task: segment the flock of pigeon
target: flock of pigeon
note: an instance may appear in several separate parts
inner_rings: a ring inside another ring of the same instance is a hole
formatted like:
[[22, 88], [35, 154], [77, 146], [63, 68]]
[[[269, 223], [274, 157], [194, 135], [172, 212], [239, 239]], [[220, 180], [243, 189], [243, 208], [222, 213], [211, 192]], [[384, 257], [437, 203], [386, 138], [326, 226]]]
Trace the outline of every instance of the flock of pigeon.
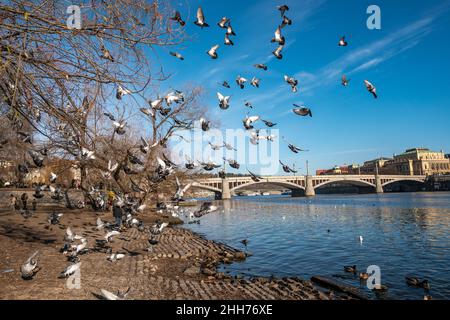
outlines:
[[[281, 22], [277, 27], [271, 40], [271, 43], [276, 43], [278, 47], [271, 53], [279, 60], [283, 59], [282, 51], [286, 43], [286, 39], [282, 33], [283, 28], [292, 25], [292, 20], [287, 17], [286, 13], [290, 8], [286, 5], [276, 6], [281, 15]], [[244, 129], [249, 130], [250, 142], [256, 146], [261, 140], [274, 141], [275, 135], [260, 135], [261, 129], [254, 129], [254, 123], [261, 120], [268, 129], [277, 125], [269, 120], [261, 119], [259, 115], [249, 116], [248, 112], [243, 122]], [[226, 30], [224, 44], [228, 46], [233, 46], [234, 44], [230, 37], [236, 35], [229, 18], [224, 17], [216, 24], [221, 28]], [[230, 106], [231, 95], [227, 95], [217, 91], [217, 97], [220, 109], [227, 110]], [[303, 117], [307, 116], [312, 117], [312, 113], [311, 109], [303, 105], [293, 104], [293, 113]], [[206, 21], [205, 14], [200, 6], [197, 11], [195, 24], [203, 29], [210, 26]], [[284, 81], [290, 86], [293, 93], [298, 92], [299, 81], [292, 76], [284, 75]], [[219, 44], [215, 44], [206, 53], [213, 59], [218, 59], [218, 54]], [[376, 87], [367, 80], [363, 80], [368, 91], [376, 98], [378, 97]], [[244, 89], [248, 80], [239, 74], [236, 79], [236, 83], [239, 88]], [[206, 171], [210, 171], [221, 166], [210, 161], [207, 163], [200, 163]], [[235, 150], [232, 146], [227, 145], [225, 142], [221, 145], [215, 145], [210, 142], [209, 144], [214, 151], [218, 150], [223, 147], [229, 150]], [[183, 27], [186, 23], [182, 18], [180, 12], [176, 11], [175, 15], [171, 19], [177, 22]], [[262, 80], [253, 76], [250, 81], [250, 85], [258, 89]], [[202, 130], [207, 131], [211, 123], [203, 118], [200, 121]], [[239, 169], [239, 165], [234, 159], [225, 159], [233, 169]], [[289, 173], [297, 172], [280, 161], [284, 172]], [[339, 46], [344, 47], [348, 46], [345, 36], [342, 36], [338, 43]], [[306, 151], [299, 148], [292, 144], [288, 144], [289, 149], [293, 152]], [[264, 71], [268, 71], [268, 66], [264, 64], [258, 63], [254, 67]], [[194, 169], [195, 163], [191, 160], [187, 158], [186, 169]], [[342, 86], [347, 87], [350, 81], [344, 74], [341, 80]], [[185, 59], [179, 52], [170, 52], [171, 55], [181, 60]], [[259, 181], [261, 178], [246, 169], [254, 181]], [[225, 88], [232, 88], [227, 80], [220, 84]], [[244, 106], [253, 109], [252, 102], [246, 101]], [[224, 172], [220, 171], [218, 176], [224, 176]], [[152, 108], [157, 109], [152, 103]]]
[[[76, 273], [80, 266], [80, 256], [92, 252], [105, 252], [108, 261], [113, 262], [124, 258], [126, 253], [112, 251], [108, 244], [113, 238], [122, 235], [113, 224], [104, 222], [98, 217], [96, 230], [107, 230], [103, 239], [97, 239], [94, 246], [88, 247], [88, 240], [81, 235], [74, 234], [69, 226], [66, 231], [65, 243], [61, 251], [70, 263], [65, 270], [61, 272], [60, 277], [66, 278]], [[137, 229], [148, 234], [149, 251], [158, 243], [156, 236], [162, 233], [167, 224], [159, 222], [152, 226], [146, 226], [135, 216], [146, 207], [139, 202], [117, 196], [115, 205], [128, 209], [125, 222], [125, 227]], [[155, 117], [158, 112], [162, 116], [170, 116], [174, 125], [180, 128], [193, 129], [193, 122], [182, 121], [171, 115], [172, 105], [184, 102], [184, 92], [174, 90], [164, 97], [149, 101], [149, 107], [139, 109], [147, 117]], [[182, 185], [176, 177], [177, 190], [172, 198], [173, 203], [157, 203], [158, 212], [166, 211], [175, 216], [183, 213], [191, 219], [198, 218], [218, 209], [210, 202], [203, 203], [200, 209], [194, 212], [187, 212], [179, 208], [177, 202], [182, 201], [184, 195], [192, 184]], [[261, 135], [261, 129], [254, 129], [255, 122], [261, 120], [268, 129], [278, 125], [257, 115], [251, 116], [247, 113], [243, 121], [244, 128], [249, 131], [251, 143], [257, 145], [261, 140], [274, 141], [275, 135]], [[282, 53], [286, 40], [282, 33], [283, 28], [292, 25], [292, 21], [285, 14], [290, 7], [283, 5], [277, 7], [281, 14], [282, 21], [277, 27], [271, 42], [278, 45], [272, 53], [279, 61], [283, 58]], [[157, 167], [153, 175], [148, 176], [151, 182], [158, 183], [166, 179], [178, 166], [162, 153], [162, 157], [157, 157]], [[59, 176], [52, 172], [49, 178], [50, 184], [36, 187], [34, 198], [42, 198], [45, 191], [50, 191], [52, 199], [61, 200], [63, 196], [61, 189], [53, 186]], [[40, 270], [38, 262], [39, 252], [35, 252], [20, 268], [23, 279], [31, 279]], [[216, 24], [225, 31], [224, 45], [234, 46], [232, 39], [236, 35], [229, 18], [224, 17]], [[192, 170], [200, 165], [205, 171], [211, 171], [222, 166], [211, 161], [206, 162], [189, 159], [186, 155], [185, 169]], [[137, 154], [128, 151], [128, 160], [131, 166], [123, 166], [124, 172], [128, 175], [137, 173], [133, 166], [143, 166], [144, 164]], [[115, 118], [111, 113], [105, 112], [104, 115], [111, 120], [116, 135], [123, 135], [126, 131], [126, 122]], [[168, 136], [151, 145], [142, 137], [139, 149], [142, 154], [147, 154], [150, 149], [159, 145], [167, 147]], [[35, 167], [42, 167], [48, 150], [28, 151]], [[225, 110], [230, 107], [231, 96], [217, 92], [219, 108]], [[293, 113], [301, 117], [312, 116], [312, 110], [305, 106], [294, 104]], [[79, 155], [82, 161], [96, 160], [95, 151], [82, 147]], [[203, 29], [208, 27], [202, 8], [198, 8], [195, 24]], [[298, 92], [299, 81], [292, 76], [284, 75], [284, 80], [290, 87], [293, 93]], [[114, 294], [102, 289], [102, 296], [107, 299], [123, 299], [128, 292]], [[119, 166], [109, 161], [107, 167], [101, 174], [108, 179]], [[133, 92], [127, 89], [118, 85], [115, 97], [120, 100]], [[213, 150], [224, 148], [228, 150], [237, 150], [232, 146], [224, 141], [223, 144], [208, 143]], [[75, 139], [74, 134], [67, 126], [62, 125], [57, 129], [66, 137]], [[115, 61], [110, 52], [102, 45], [100, 57], [111, 62]], [[48, 218], [49, 224], [58, 224], [63, 214], [51, 213]], [[213, 59], [218, 59], [218, 44], [211, 47], [206, 53]], [[31, 135], [18, 130], [19, 135], [24, 143], [33, 144]], [[248, 80], [238, 74], [236, 81], [237, 87], [244, 89]], [[377, 99], [376, 87], [365, 79], [365, 87]], [[210, 121], [200, 118], [200, 129], [207, 132], [210, 128]], [[177, 10], [171, 19], [182, 26], [186, 24]], [[239, 169], [240, 165], [236, 160], [223, 158], [232, 169]], [[306, 151], [285, 140], [293, 154]], [[93, 188], [90, 193], [91, 197], [101, 202], [101, 191]], [[19, 171], [28, 174], [30, 162], [19, 164]], [[141, 186], [130, 179], [133, 192], [144, 192]], [[280, 161], [283, 171], [287, 173], [296, 173], [297, 171]], [[254, 77], [249, 81], [251, 86], [259, 88], [261, 79]], [[247, 169], [252, 179], [258, 183], [262, 178]], [[268, 70], [268, 65], [255, 63], [254, 67], [264, 71]], [[184, 61], [184, 56], [177, 52], [169, 52], [173, 56]], [[344, 75], [341, 82], [344, 87], [349, 85], [350, 80]], [[344, 47], [349, 44], [342, 36], [338, 45]], [[20, 213], [27, 219], [31, 214], [27, 209]], [[225, 88], [232, 87], [226, 80], [221, 85]], [[252, 103], [247, 101], [244, 106], [253, 109]], [[225, 170], [220, 170], [218, 175], [225, 178]]]
[[[99, 216], [96, 221], [95, 231], [105, 230], [104, 238], [95, 239], [95, 244], [89, 248], [87, 238], [80, 234], [75, 234], [69, 226], [67, 227], [64, 238], [64, 244], [59, 251], [69, 262], [66, 268], [59, 274], [59, 278], [64, 279], [73, 275], [80, 270], [81, 262], [80, 256], [94, 252], [100, 252], [106, 254], [106, 260], [110, 262], [114, 262], [124, 258], [128, 255], [134, 255], [139, 253], [129, 251], [115, 252], [108, 244], [112, 242], [115, 237], [121, 237], [118, 239], [129, 241], [122, 236], [120, 230], [116, 224], [103, 221]], [[153, 252], [153, 246], [158, 244], [157, 238], [170, 223], [158, 221], [154, 224], [147, 227], [142, 220], [137, 219], [137, 214], [145, 208], [145, 205], [140, 205], [136, 208], [137, 204], [130, 199], [122, 199], [118, 196], [115, 205], [124, 209], [126, 213], [123, 228], [135, 228], [141, 233], [148, 234], [148, 251]], [[190, 223], [199, 223], [198, 218], [215, 211], [219, 208], [210, 202], [204, 202], [198, 210], [191, 211], [187, 209], [180, 208], [176, 202], [169, 203], [159, 202], [157, 205], [157, 213], [170, 213], [174, 217], [178, 217], [183, 213], [185, 217], [189, 217]], [[21, 275], [24, 280], [31, 280], [41, 269], [39, 262], [39, 251], [35, 251], [21, 266], [20, 269]], [[124, 299], [130, 288], [124, 293], [114, 294], [102, 288], [99, 296], [103, 299], [114, 300]], [[179, 201], [183, 200], [183, 196], [190, 185], [182, 187], [177, 177], [177, 189], [172, 199], [175, 201]], [[64, 214], [53, 212], [48, 217], [48, 223], [51, 225], [58, 225]], [[32, 213], [28, 210], [22, 210], [22, 215], [27, 219], [31, 217]]]

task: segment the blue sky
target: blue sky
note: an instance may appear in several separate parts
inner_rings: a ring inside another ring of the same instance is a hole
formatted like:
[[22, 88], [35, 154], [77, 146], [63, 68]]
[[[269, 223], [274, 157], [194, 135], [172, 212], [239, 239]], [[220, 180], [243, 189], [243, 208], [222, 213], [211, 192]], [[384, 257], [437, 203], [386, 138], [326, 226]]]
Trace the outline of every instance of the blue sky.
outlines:
[[[331, 167], [335, 165], [358, 163], [381, 156], [390, 156], [412, 147], [425, 147], [450, 153], [450, 83], [448, 79], [450, 68], [450, 45], [447, 37], [450, 32], [450, 1], [403, 1], [399, 0], [381, 1], [348, 0], [256, 1], [210, 1], [173, 1], [173, 6], [180, 11], [186, 22], [187, 41], [176, 47], [156, 49], [158, 60], [172, 76], [161, 88], [180, 88], [188, 84], [202, 85], [205, 89], [203, 103], [208, 107], [210, 119], [219, 119], [221, 128], [240, 128], [248, 108], [244, 107], [244, 101], [250, 101], [255, 106], [251, 113], [278, 123], [279, 134], [291, 142], [310, 151], [296, 156], [280, 140], [280, 157], [282, 161], [305, 169], [305, 160], [309, 160], [311, 170]], [[281, 19], [276, 6], [285, 3], [291, 8], [286, 14], [294, 23], [282, 29], [286, 42], [282, 61], [272, 58], [271, 53], [276, 46], [269, 41]], [[366, 9], [371, 3], [381, 7], [382, 30], [368, 30]], [[237, 36], [232, 38], [235, 44], [231, 47], [223, 45], [224, 30], [215, 25], [224, 16], [229, 17]], [[248, 84], [243, 91], [234, 82], [238, 74], [250, 79], [255, 75], [262, 80], [258, 90]], [[292, 103], [304, 104], [312, 108], [313, 118], [295, 116], [291, 111]], [[202, 30], [193, 23], [198, 5], [203, 8], [209, 27]], [[294, 95], [283, 79], [283, 74], [294, 75], [299, 81], [299, 92]], [[216, 91], [232, 96], [230, 109], [219, 110]], [[375, 100], [366, 90], [363, 83], [364, 78], [377, 85], [379, 99]], [[218, 60], [211, 60], [205, 52], [215, 44], [220, 44]], [[341, 87], [340, 79], [343, 72], [351, 79], [349, 87]], [[339, 47], [337, 43], [341, 35], [347, 35], [349, 47]], [[182, 53], [186, 60], [180, 61], [168, 54], [169, 50]], [[270, 69], [265, 72], [252, 67], [256, 63], [266, 63]], [[218, 83], [225, 80], [230, 83], [231, 89], [222, 88]], [[258, 165], [249, 165], [249, 169], [258, 172]]]

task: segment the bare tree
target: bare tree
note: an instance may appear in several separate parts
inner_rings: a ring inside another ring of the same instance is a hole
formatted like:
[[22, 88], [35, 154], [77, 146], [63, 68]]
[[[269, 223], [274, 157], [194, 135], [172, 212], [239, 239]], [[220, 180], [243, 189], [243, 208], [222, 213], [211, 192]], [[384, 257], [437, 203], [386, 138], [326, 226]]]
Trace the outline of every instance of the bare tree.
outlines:
[[[88, 195], [90, 186], [108, 173], [108, 163], [118, 164], [108, 177], [122, 193], [142, 185], [142, 202], [154, 188], [150, 181], [162, 182], [152, 176], [157, 168], [153, 160], [167, 145], [167, 141], [178, 130], [191, 128], [194, 115], [203, 112], [197, 101], [201, 91], [196, 87], [183, 93], [176, 91], [165, 95], [160, 104], [149, 103], [148, 97], [152, 97], [152, 102], [159, 99], [154, 84], [168, 79], [161, 66], [152, 66], [150, 61], [154, 47], [176, 45], [184, 40], [183, 28], [171, 19], [174, 12], [166, 2], [139, 0], [95, 1], [81, 1], [82, 18], [80, 30], [67, 27], [67, 9], [71, 1], [44, 1], [10, 0], [0, 4], [0, 108], [11, 117], [11, 132], [18, 137], [18, 127], [27, 127], [27, 131], [33, 138], [33, 142], [28, 148], [28, 153], [44, 150], [43, 156], [73, 160], [81, 172], [81, 187]], [[135, 175], [130, 167], [130, 161], [140, 149], [139, 142], [142, 138], [131, 135], [133, 124], [138, 123], [138, 115], [142, 109], [149, 109], [146, 115], [149, 131], [142, 139], [151, 147], [146, 154], [140, 155], [138, 176], [134, 182], [128, 175]], [[22, 165], [27, 162], [25, 152], [22, 158], [16, 160]], [[109, 116], [112, 120], [105, 119], [105, 114]]]

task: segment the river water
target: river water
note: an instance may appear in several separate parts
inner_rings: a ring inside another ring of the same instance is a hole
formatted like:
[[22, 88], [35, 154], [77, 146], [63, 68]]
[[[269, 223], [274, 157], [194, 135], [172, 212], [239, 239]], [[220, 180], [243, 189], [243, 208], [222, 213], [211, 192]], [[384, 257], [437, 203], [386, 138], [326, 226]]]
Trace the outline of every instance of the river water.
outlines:
[[[245, 262], [224, 266], [222, 271], [235, 275], [250, 276], [297, 276], [307, 279], [314, 275], [331, 276], [337, 280], [358, 287], [373, 299], [423, 299], [425, 293], [423, 289], [408, 287], [405, 281], [406, 274], [428, 279], [431, 285], [430, 295], [435, 299], [450, 299], [450, 192], [436, 193], [403, 193], [359, 195], [318, 195], [313, 198], [292, 198], [288, 196], [246, 197], [237, 197], [227, 201], [216, 201], [221, 209], [201, 218], [201, 224], [185, 224], [188, 228], [205, 236], [209, 239], [220, 241], [232, 246], [253, 253]], [[378, 265], [381, 271], [381, 283], [390, 287], [386, 295], [375, 295], [356, 277], [344, 272], [344, 265], [356, 265], [359, 271], [365, 272], [368, 265]], [[246, 247], [241, 242], [244, 238], [249, 241]], [[364, 237], [361, 244], [359, 236]]]

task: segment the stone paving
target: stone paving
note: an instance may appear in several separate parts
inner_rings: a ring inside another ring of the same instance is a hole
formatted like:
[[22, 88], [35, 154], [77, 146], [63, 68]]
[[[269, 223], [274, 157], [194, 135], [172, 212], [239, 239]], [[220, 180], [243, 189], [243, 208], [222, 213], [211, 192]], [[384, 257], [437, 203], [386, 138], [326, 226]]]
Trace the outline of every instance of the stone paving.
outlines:
[[[48, 212], [36, 212], [31, 218], [25, 219], [18, 213], [3, 211], [0, 215], [0, 299], [96, 299], [102, 288], [114, 293], [130, 289], [126, 299], [255, 299], [259, 300], [282, 299], [329, 299], [330, 295], [314, 286], [311, 282], [295, 278], [271, 279], [264, 278], [246, 279], [238, 279], [215, 271], [218, 263], [231, 263], [245, 258], [245, 254], [225, 245], [207, 240], [181, 227], [169, 226], [157, 238], [158, 242], [149, 252], [148, 235], [133, 228], [125, 230], [108, 244], [114, 252], [121, 252], [127, 255], [122, 259], [114, 262], [106, 261], [109, 254], [92, 250], [96, 245], [96, 239], [103, 239], [106, 232], [95, 228], [95, 223], [98, 215], [91, 212], [65, 212], [59, 225], [51, 225], [46, 221]], [[68, 225], [77, 234], [82, 234], [88, 241], [89, 252], [80, 256], [81, 264], [80, 289], [69, 289], [65, 280], [57, 277], [69, 263], [66, 258], [59, 250], [62, 246], [65, 231]], [[21, 280], [19, 266], [36, 250], [40, 250], [39, 263], [41, 269], [32, 280]], [[102, 214], [101, 219], [112, 221], [111, 214]]]

